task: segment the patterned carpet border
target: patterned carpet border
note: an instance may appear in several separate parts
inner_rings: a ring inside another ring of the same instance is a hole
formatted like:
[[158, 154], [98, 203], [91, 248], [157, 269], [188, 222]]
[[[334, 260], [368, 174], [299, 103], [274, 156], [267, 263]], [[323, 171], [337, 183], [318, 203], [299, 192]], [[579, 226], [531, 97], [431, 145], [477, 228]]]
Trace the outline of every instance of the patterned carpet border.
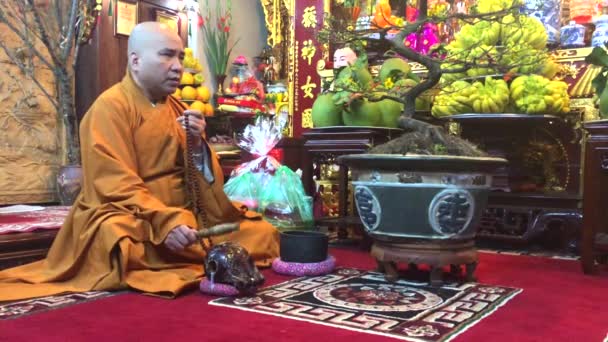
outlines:
[[395, 338], [415, 342], [447, 342], [470, 328], [505, 304], [523, 290], [521, 289], [476, 283], [456, 284], [448, 284], [438, 288], [434, 288], [425, 283], [400, 280], [395, 283], [387, 283], [382, 274], [347, 268], [341, 268], [326, 276], [298, 278], [262, 289], [255, 296], [235, 298], [227, 297], [211, 300], [209, 304], [303, 321], [350, 330]]
[[36, 298], [18, 301], [4, 302], [0, 302], [0, 320], [15, 319], [29, 315], [57, 309], [92, 301], [116, 295], [124, 292], [90, 291], [88, 292], [70, 293]]

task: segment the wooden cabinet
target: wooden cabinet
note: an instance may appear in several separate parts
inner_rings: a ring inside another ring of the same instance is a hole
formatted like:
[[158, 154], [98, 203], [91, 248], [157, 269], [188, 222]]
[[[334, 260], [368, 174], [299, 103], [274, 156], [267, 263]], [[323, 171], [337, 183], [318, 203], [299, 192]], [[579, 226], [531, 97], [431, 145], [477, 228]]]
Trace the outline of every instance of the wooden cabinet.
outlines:
[[[503, 246], [509, 244], [529, 245], [536, 244], [548, 249], [557, 249], [572, 253], [578, 248], [580, 232], [582, 228], [581, 193], [580, 188], [581, 130], [565, 118], [546, 115], [502, 114], [463, 114], [450, 117], [450, 121], [459, 123], [460, 136], [472, 142], [493, 156], [506, 158], [509, 162], [507, 167], [496, 174], [493, 183], [493, 192], [489, 195], [488, 204], [479, 225], [478, 237], [489, 242], [499, 241]], [[573, 113], [572, 123], [577, 121]]]
[[596, 261], [605, 261], [608, 254], [608, 212], [606, 208], [608, 204], [608, 120], [586, 122], [585, 127], [587, 134], [585, 146], [583, 173], [583, 227], [581, 245], [581, 260], [584, 273], [594, 273], [596, 269]]

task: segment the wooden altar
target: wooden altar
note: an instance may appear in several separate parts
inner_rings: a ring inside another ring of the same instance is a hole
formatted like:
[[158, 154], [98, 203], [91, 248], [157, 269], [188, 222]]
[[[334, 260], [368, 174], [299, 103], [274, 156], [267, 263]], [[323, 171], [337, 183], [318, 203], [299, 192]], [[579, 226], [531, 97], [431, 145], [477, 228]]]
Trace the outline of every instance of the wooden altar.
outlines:
[[608, 201], [608, 120], [586, 122], [585, 127], [587, 138], [585, 143], [583, 193], [583, 227], [581, 243], [581, 259], [583, 271], [587, 273], [596, 273], [596, 262], [606, 262], [608, 258], [608, 213], [605, 208]]
[[[335, 160], [339, 155], [364, 153], [372, 147], [397, 137], [402, 133], [402, 129], [397, 129], [377, 127], [326, 127], [324, 128], [314, 128], [303, 134], [303, 147], [301, 164], [303, 168], [302, 178], [305, 191], [311, 195], [315, 195], [315, 179], [321, 181], [323, 173], [321, 169], [323, 165], [335, 164]], [[347, 166], [339, 165], [336, 180], [338, 189], [338, 210], [335, 216], [319, 220], [316, 225], [325, 225], [338, 226], [338, 238], [342, 239], [347, 238], [348, 234], [346, 228], [350, 225], [360, 226], [360, 222], [355, 212], [349, 212], [350, 195], [348, 189], [349, 171]]]

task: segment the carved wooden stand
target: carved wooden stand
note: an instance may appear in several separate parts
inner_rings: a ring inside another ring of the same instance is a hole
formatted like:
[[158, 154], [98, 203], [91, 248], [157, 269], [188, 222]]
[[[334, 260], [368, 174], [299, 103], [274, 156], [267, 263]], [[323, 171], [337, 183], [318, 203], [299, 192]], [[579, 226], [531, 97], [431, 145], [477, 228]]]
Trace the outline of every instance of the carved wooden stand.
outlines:
[[478, 257], [476, 248], [473, 240], [447, 241], [442, 242], [436, 241], [412, 240], [411, 242], [393, 243], [382, 242], [376, 241], [372, 247], [371, 254], [377, 261], [379, 271], [385, 273], [385, 279], [390, 282], [395, 282], [399, 277], [398, 269], [396, 263], [401, 262], [407, 263], [411, 267], [416, 267], [421, 264], [426, 264], [431, 267], [430, 278], [431, 286], [441, 286], [443, 282], [442, 277], [443, 267], [449, 265], [452, 273], [460, 275], [461, 271], [461, 265], [464, 265], [466, 270], [465, 281], [475, 281], [474, 273], [477, 265]]

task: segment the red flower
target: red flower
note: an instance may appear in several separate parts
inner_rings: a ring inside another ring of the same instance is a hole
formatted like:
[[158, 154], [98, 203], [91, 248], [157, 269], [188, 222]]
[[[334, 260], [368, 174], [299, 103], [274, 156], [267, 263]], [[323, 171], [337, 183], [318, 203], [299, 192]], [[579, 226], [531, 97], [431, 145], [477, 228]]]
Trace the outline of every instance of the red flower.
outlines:
[[221, 23], [225, 23], [226, 21], [226, 17], [221, 17], [220, 19]]
[[205, 21], [201, 15], [198, 15], [197, 20], [197, 25], [199, 28], [203, 26], [204, 26]]
[[230, 27], [229, 26], [225, 26], [224, 28], [224, 32], [229, 33], [230, 29]]

